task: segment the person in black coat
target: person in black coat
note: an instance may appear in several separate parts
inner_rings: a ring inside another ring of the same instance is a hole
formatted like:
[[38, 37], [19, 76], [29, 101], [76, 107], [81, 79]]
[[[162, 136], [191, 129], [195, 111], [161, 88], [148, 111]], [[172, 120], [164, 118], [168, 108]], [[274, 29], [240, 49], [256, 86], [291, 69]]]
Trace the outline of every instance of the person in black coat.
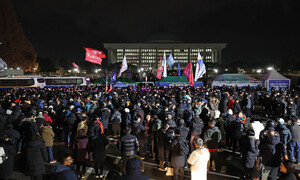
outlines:
[[279, 135], [274, 131], [270, 130], [272, 131], [268, 131], [261, 141], [258, 147], [262, 158], [262, 179], [267, 179], [269, 174], [270, 174], [272, 180], [273, 180], [277, 179], [277, 175], [279, 166], [280, 166], [282, 157], [285, 153], [285, 148], [283, 144], [280, 141]]
[[136, 155], [136, 152], [139, 146], [139, 142], [136, 137], [136, 136], [130, 134], [131, 130], [131, 128], [130, 126], [126, 126], [125, 130], [125, 134], [121, 137], [117, 143], [117, 146], [120, 152], [121, 152], [122, 160], [122, 173], [124, 174], [126, 170], [126, 167], [125, 167], [128, 160], [132, 157]]
[[[94, 167], [95, 169], [95, 177], [98, 178], [100, 177], [101, 179], [103, 176], [103, 174], [104, 162], [106, 158], [106, 147], [109, 143], [108, 140], [105, 135], [104, 135], [99, 132], [95, 139], [94, 138], [92, 142], [93, 150]], [[99, 174], [98, 167], [100, 168], [100, 172]]]
[[9, 179], [13, 172], [13, 165], [16, 152], [16, 147], [15, 145], [8, 135], [4, 134], [2, 137], [2, 139], [0, 142], [0, 147], [3, 147], [5, 152], [5, 154], [8, 158], [1, 164], [0, 165], [0, 179], [5, 179], [3, 180]]
[[158, 158], [157, 158], [159, 161], [159, 166], [161, 167], [158, 169], [164, 171], [164, 164], [166, 159], [165, 158], [165, 144], [167, 143], [166, 141], [166, 137], [165, 139], [168, 128], [169, 130], [169, 125], [167, 123], [163, 125], [163, 127], [158, 130], [157, 141], [157, 146]]
[[179, 122], [178, 128], [176, 129], [179, 129], [181, 133], [180, 135], [184, 140], [188, 140], [187, 139], [189, 132], [189, 128], [186, 127], [184, 123], [185, 123], [183, 119], [180, 119]]
[[255, 133], [254, 130], [250, 129], [248, 131], [247, 129], [246, 135], [242, 136], [241, 141], [241, 152], [244, 164], [245, 170], [245, 174], [247, 173], [248, 169], [253, 168], [255, 165], [256, 159], [258, 155], [258, 150], [255, 145], [255, 141], [254, 137]]
[[202, 135], [202, 130], [204, 126], [204, 124], [202, 120], [199, 116], [200, 115], [196, 115], [194, 119], [192, 120], [191, 127], [190, 126], [191, 133], [190, 144], [192, 149], [191, 150], [191, 151], [195, 150], [193, 148], [193, 142], [195, 137], [200, 137], [201, 133]]
[[135, 118], [135, 119], [132, 124], [132, 135], [136, 136], [139, 142], [139, 155], [141, 156], [145, 155], [143, 154], [144, 152], [144, 146], [146, 142], [146, 137], [144, 131], [145, 133], [146, 129], [142, 122], [142, 117], [139, 115], [138, 114]]
[[180, 149], [179, 149], [181, 145], [179, 144], [180, 140], [181, 142], [185, 140], [180, 136], [180, 132], [181, 133], [179, 129], [175, 129], [174, 134], [174, 138], [171, 143], [171, 147], [172, 151], [171, 156], [171, 165], [174, 169], [174, 179], [177, 179], [178, 177], [178, 170], [180, 170], [180, 174], [181, 180], [183, 180], [184, 176], [184, 167], [186, 162], [185, 161], [185, 155], [180, 155]]
[[229, 148], [231, 148], [232, 144], [232, 140], [230, 139], [231, 135], [231, 123], [233, 120], [234, 122], [236, 118], [233, 116], [233, 112], [230, 108], [227, 112], [227, 113], [224, 119], [224, 127], [226, 135], [226, 146]]
[[26, 175], [30, 176], [31, 178], [31, 180], [37, 180], [41, 179], [42, 175], [45, 174], [45, 162], [48, 162], [48, 156], [46, 147], [40, 135], [38, 134], [34, 134], [32, 138], [26, 145], [25, 149], [26, 167]]
[[4, 134], [8, 135], [13, 143], [13, 144], [17, 146], [17, 151], [18, 153], [21, 152], [22, 142], [21, 134], [17, 130], [13, 129], [13, 125], [11, 124], [7, 124], [7, 125], [3, 133]]
[[230, 134], [231, 136], [232, 144], [233, 154], [235, 154], [236, 150], [237, 144], [241, 138], [243, 133], [244, 128], [242, 122], [237, 118], [233, 121], [232, 121], [230, 126], [231, 130]]
[[233, 106], [233, 114], [237, 114], [242, 111], [242, 110], [239, 99], [236, 99]]
[[137, 158], [133, 158], [129, 160], [128, 159], [126, 166], [126, 175], [122, 175], [120, 178], [120, 180], [148, 180], [148, 177], [146, 175], [142, 174], [141, 169], [141, 163], [139, 159]]

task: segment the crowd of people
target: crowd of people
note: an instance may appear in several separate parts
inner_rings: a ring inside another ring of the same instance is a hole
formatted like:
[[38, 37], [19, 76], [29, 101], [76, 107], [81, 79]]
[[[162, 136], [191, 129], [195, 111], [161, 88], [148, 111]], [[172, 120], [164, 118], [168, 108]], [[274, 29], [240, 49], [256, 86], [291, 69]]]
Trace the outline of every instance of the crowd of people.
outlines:
[[[116, 146], [119, 150], [122, 158], [121, 177], [118, 172], [110, 171], [106, 179], [148, 179], [144, 172], [143, 160], [147, 158], [157, 162], [160, 171], [164, 171], [175, 179], [184, 179], [184, 167], [189, 167], [191, 171], [191, 179], [206, 179], [208, 170], [215, 171], [221, 166], [218, 162], [218, 154], [225, 149], [232, 150], [233, 156], [241, 156], [244, 166], [243, 179], [258, 179], [266, 180], [270, 174], [272, 180], [276, 179], [280, 170], [280, 179], [296, 179], [294, 165], [300, 162], [300, 128], [298, 118], [300, 110], [300, 100], [298, 92], [294, 90], [273, 90], [268, 91], [262, 87], [218, 87], [213, 88], [203, 87], [177, 87], [173, 88], [163, 87], [145, 87], [141, 86], [124, 88], [116, 88], [107, 93], [103, 87], [95, 86], [77, 87], [70, 87], [35, 89], [10, 89], [0, 90], [0, 132], [2, 139], [0, 143], [0, 179], [9, 179], [14, 169], [15, 156], [23, 156], [25, 173], [33, 179], [41, 179], [45, 173], [45, 162], [56, 164], [51, 172], [56, 179], [76, 179], [85, 177], [88, 162], [92, 161], [95, 171], [94, 178], [104, 178], [104, 162], [106, 158], [106, 148], [109, 144], [108, 137], [118, 140]], [[55, 159], [53, 153], [53, 141], [65, 142], [65, 145], [73, 151], [75, 155], [65, 153], [58, 156], [59, 164]], [[256, 107], [263, 107], [264, 111], [260, 114], [256, 112]], [[73, 158], [77, 168], [73, 169]], [[265, 117], [269, 120], [264, 122]]]

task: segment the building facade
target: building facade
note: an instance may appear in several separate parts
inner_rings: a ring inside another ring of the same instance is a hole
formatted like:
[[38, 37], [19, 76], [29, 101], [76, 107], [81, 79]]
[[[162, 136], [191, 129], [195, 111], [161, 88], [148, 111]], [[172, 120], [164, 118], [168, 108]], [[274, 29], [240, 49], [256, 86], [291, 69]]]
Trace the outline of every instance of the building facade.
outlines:
[[108, 62], [113, 63], [122, 62], [125, 54], [129, 66], [134, 66], [148, 70], [153, 70], [157, 69], [160, 63], [160, 60], [163, 56], [164, 52], [166, 52], [166, 58], [168, 58], [171, 52], [175, 62], [172, 69], [177, 69], [177, 64], [179, 61], [181, 69], [184, 69], [189, 62], [196, 63], [198, 55], [198, 49], [207, 67], [207, 70], [210, 71], [213, 64], [222, 64], [222, 50], [226, 47], [226, 43], [213, 43], [209, 44], [201, 43], [189, 43], [167, 42], [147, 42], [145, 43], [104, 43], [104, 47], [108, 50]]

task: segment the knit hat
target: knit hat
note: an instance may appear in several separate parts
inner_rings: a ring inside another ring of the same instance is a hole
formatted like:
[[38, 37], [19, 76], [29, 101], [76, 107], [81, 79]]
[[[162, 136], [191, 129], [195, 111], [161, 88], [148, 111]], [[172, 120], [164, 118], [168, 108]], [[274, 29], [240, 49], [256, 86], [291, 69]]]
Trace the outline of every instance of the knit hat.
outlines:
[[12, 111], [8, 109], [7, 108], [6, 113], [7, 115], [11, 115], [12, 113]]
[[230, 109], [229, 108], [227, 112], [229, 115], [233, 115], [233, 111]]
[[44, 112], [39, 112], [38, 116], [35, 118], [44, 118], [43, 113]]
[[285, 122], [283, 118], [279, 118], [278, 121], [279, 124], [284, 124], [284, 122]]

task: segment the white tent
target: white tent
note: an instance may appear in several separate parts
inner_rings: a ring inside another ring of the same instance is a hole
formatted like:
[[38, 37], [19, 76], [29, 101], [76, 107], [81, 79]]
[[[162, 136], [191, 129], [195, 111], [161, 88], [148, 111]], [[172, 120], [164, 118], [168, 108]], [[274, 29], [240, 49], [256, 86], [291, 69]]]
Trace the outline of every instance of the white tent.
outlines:
[[283, 88], [281, 89], [286, 89], [290, 87], [290, 79], [287, 78], [283, 76], [275, 70], [274, 69], [270, 71], [263, 76], [262, 79], [264, 82], [265, 87], [266, 87], [269, 91], [272, 87], [276, 89]]

